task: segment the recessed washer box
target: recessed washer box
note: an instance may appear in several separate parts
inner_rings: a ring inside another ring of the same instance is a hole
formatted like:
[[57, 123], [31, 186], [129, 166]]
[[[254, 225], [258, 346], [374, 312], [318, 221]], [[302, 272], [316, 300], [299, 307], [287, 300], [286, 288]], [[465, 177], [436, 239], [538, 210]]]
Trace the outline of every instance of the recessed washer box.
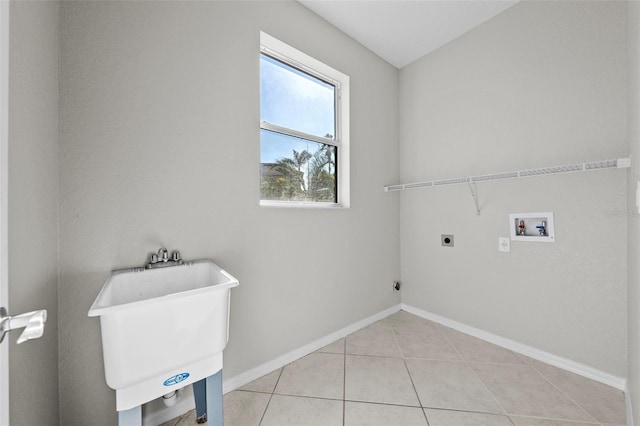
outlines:
[[555, 238], [554, 217], [552, 212], [536, 212], [534, 213], [514, 213], [509, 215], [509, 223], [511, 240], [516, 241], [545, 242], [555, 242]]

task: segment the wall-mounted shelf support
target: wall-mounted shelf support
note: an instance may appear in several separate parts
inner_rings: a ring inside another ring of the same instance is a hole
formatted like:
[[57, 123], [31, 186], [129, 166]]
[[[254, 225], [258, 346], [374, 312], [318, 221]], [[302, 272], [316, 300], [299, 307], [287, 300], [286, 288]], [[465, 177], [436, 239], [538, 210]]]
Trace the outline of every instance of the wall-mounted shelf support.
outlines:
[[[439, 186], [461, 184], [468, 184], [480, 182], [492, 181], [553, 174], [558, 174], [598, 170], [610, 168], [629, 168], [631, 165], [631, 158], [618, 158], [620, 159], [605, 160], [567, 165], [517, 171], [505, 172], [483, 175], [431, 181], [402, 184], [388, 185], [384, 187], [385, 192], [400, 191], [409, 189], [428, 188], [434, 188]], [[477, 199], [472, 188], [472, 193], [477, 206]]]
[[478, 202], [477, 194], [477, 190], [474, 190], [474, 188], [470, 182], [469, 184], [469, 188], [473, 199], [475, 204], [476, 211], [476, 215], [480, 216], [480, 210]]

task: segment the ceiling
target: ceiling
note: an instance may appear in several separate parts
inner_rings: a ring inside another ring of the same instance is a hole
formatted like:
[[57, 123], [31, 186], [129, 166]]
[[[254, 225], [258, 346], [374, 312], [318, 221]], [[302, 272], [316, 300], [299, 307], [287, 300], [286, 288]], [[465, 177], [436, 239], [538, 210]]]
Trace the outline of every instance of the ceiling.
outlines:
[[401, 68], [451, 41], [516, 4], [520, 0], [297, 0], [301, 3], [397, 68]]

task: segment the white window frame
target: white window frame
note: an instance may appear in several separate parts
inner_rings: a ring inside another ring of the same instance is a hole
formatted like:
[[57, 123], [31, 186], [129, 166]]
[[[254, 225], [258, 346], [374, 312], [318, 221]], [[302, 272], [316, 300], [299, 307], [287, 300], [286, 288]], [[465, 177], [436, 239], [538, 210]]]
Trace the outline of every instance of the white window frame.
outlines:
[[260, 129], [269, 130], [337, 147], [337, 169], [336, 173], [337, 183], [337, 203], [261, 200], [259, 205], [273, 207], [337, 208], [350, 208], [350, 200], [349, 111], [349, 77], [343, 73], [261, 31], [260, 36], [260, 52], [295, 68], [333, 84], [336, 90], [335, 121], [335, 135], [332, 139], [315, 136], [285, 128], [269, 123], [260, 121]]

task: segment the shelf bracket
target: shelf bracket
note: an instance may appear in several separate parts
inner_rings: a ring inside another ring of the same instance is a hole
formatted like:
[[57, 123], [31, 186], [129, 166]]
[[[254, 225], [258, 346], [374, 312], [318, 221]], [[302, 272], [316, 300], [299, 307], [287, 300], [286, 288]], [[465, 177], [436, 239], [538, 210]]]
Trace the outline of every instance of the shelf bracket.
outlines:
[[475, 204], [476, 214], [478, 216], [479, 216], [481, 212], [480, 212], [478, 200], [477, 195], [477, 187], [475, 191], [474, 192], [474, 188], [471, 183], [468, 183], [469, 188], [473, 199]]

